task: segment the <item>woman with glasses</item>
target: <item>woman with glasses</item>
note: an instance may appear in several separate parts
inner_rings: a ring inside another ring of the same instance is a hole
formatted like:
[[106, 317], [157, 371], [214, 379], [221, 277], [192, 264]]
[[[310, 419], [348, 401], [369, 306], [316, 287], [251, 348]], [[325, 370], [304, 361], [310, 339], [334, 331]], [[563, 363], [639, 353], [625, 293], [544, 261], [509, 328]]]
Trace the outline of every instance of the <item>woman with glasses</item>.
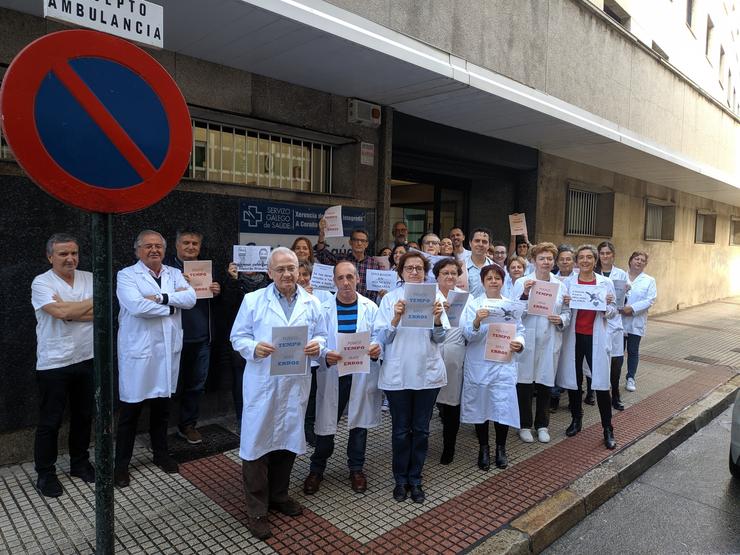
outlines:
[[[392, 462], [395, 485], [393, 496], [396, 501], [405, 501], [409, 495], [415, 503], [423, 503], [426, 496], [422, 488], [422, 472], [428, 449], [429, 426], [435, 402], [440, 389], [447, 383], [446, 372], [440, 349], [450, 325], [443, 308], [444, 298], [437, 290], [433, 312], [434, 320], [433, 329], [401, 326], [401, 319], [406, 310], [405, 291], [403, 286], [389, 292], [383, 297], [375, 321], [375, 330], [384, 349], [383, 362], [381, 367], [378, 388], [384, 390], [389, 402], [392, 421]], [[421, 254], [410, 252], [400, 257], [397, 272], [403, 284], [423, 284], [430, 264]]]

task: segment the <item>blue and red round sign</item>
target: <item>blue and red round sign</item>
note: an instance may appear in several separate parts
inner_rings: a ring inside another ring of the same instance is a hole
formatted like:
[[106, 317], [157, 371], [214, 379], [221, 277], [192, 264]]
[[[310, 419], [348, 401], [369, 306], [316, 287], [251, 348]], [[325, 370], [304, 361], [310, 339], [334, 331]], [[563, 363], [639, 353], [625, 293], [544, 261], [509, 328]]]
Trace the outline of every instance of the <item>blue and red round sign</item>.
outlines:
[[51, 195], [68, 204], [90, 211], [112, 213], [133, 212], [154, 204], [176, 186], [187, 168], [192, 146], [192, 129], [188, 109], [180, 90], [165, 69], [146, 52], [124, 40], [94, 31], [70, 30], [47, 35], [31, 43], [18, 54], [7, 70], [0, 89], [0, 112], [5, 136], [18, 162], [32, 180]]

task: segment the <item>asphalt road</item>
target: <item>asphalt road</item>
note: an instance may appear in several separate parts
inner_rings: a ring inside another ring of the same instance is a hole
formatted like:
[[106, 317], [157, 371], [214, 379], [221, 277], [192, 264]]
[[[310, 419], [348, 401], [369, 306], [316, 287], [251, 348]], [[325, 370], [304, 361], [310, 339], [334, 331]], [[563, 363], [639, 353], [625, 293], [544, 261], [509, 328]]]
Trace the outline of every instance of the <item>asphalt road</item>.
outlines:
[[548, 548], [544, 553], [549, 555], [586, 553], [613, 554], [676, 554], [680, 553], [715, 554], [740, 553], [740, 482], [729, 475], [728, 465], [731, 407], [668, 455], [620, 493], [611, 499]]

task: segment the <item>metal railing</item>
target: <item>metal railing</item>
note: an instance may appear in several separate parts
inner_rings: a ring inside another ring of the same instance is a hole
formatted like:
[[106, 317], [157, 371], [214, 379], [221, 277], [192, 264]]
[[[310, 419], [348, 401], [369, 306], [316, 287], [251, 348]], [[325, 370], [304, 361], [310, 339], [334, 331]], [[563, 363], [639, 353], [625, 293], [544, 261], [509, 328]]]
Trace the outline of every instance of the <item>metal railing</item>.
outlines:
[[566, 227], [566, 234], [571, 235], [596, 235], [596, 219], [597, 211], [598, 193], [571, 188], [568, 192], [568, 207]]

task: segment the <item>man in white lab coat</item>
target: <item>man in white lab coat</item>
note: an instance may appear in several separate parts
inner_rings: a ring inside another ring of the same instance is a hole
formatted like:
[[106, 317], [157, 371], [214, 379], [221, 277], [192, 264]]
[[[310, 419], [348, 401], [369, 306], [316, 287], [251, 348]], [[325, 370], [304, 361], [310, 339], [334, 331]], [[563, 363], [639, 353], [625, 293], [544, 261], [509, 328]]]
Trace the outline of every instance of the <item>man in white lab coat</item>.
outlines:
[[132, 456], [138, 419], [145, 402], [150, 405], [150, 435], [155, 464], [168, 473], [178, 473], [178, 463], [167, 453], [167, 432], [170, 396], [176, 391], [183, 340], [180, 310], [193, 308], [197, 295], [178, 269], [162, 264], [167, 243], [159, 232], [146, 230], [139, 233], [134, 245], [138, 263], [118, 271], [116, 292], [120, 305], [118, 339], [119, 390], [120, 404], [116, 444], [114, 482], [117, 487], [129, 486], [128, 467]]
[[273, 327], [308, 326], [307, 343], [303, 352], [308, 358], [317, 359], [325, 348], [326, 330], [318, 300], [297, 285], [298, 273], [298, 260], [295, 253], [283, 246], [271, 251], [268, 261], [268, 274], [274, 283], [265, 288], [246, 295], [235, 320], [230, 337], [234, 350], [238, 351], [246, 361], [243, 384], [243, 396], [244, 402], [240, 451], [249, 528], [253, 535], [261, 540], [272, 536], [267, 515], [270, 508], [289, 516], [296, 516], [302, 513], [302, 507], [288, 495], [290, 475], [296, 455], [305, 452], [304, 418], [312, 376], [305, 367], [303, 374], [285, 375], [271, 375], [271, 355], [277, 351], [272, 342]]
[[[349, 433], [347, 452], [350, 482], [353, 492], [364, 493], [367, 488], [367, 481], [363, 469], [365, 458], [367, 429], [380, 425], [382, 395], [377, 386], [379, 370], [377, 360], [381, 354], [381, 347], [375, 340], [373, 325], [378, 308], [373, 301], [357, 293], [356, 288], [358, 279], [357, 270], [353, 263], [343, 260], [334, 267], [334, 282], [337, 288], [336, 296], [325, 301], [321, 307], [325, 320], [328, 334], [326, 355], [322, 359], [317, 373], [316, 422], [316, 447], [311, 457], [310, 472], [304, 483], [304, 493], [311, 495], [318, 491], [328, 460], [334, 450], [334, 439], [338, 422], [348, 406], [348, 423]], [[369, 373], [358, 373], [339, 376], [336, 364], [342, 359], [338, 349], [338, 335], [344, 333], [353, 334], [358, 332], [370, 332], [369, 356], [371, 360]]]

